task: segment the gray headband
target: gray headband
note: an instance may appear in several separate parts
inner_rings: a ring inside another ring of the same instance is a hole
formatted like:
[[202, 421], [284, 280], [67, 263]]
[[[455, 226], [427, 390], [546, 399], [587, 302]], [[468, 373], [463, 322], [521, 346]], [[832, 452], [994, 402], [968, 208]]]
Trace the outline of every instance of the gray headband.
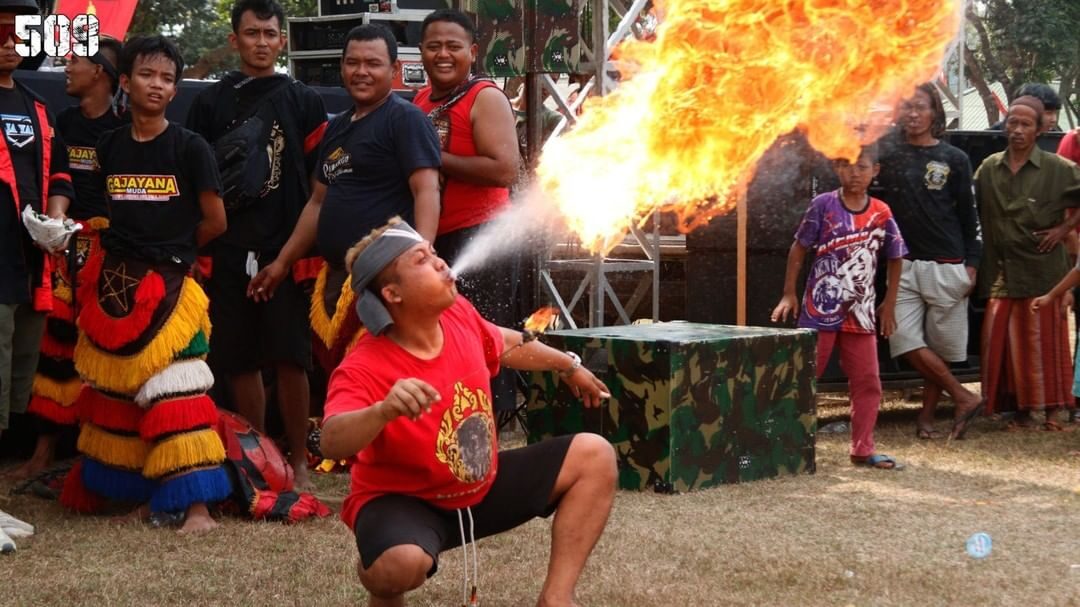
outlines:
[[381, 335], [393, 324], [393, 320], [377, 293], [368, 288], [378, 275], [399, 256], [417, 244], [425, 241], [408, 223], [403, 222], [392, 225], [368, 245], [357, 257], [351, 267], [351, 288], [358, 297], [356, 309], [360, 319], [367, 331], [375, 335]]

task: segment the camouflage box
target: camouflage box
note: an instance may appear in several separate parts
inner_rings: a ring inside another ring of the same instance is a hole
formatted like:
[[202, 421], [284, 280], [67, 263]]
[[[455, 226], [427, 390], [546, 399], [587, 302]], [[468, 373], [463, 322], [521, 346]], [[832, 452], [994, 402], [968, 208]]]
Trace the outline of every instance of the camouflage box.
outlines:
[[613, 397], [599, 409], [585, 409], [553, 372], [532, 372], [526, 416], [530, 443], [552, 436], [585, 431], [594, 432], [606, 437], [617, 450], [621, 487], [628, 489], [660, 488], [681, 491], [815, 470], [815, 334], [808, 330], [752, 328], [677, 322], [551, 332], [542, 338], [553, 347], [580, 353], [585, 365], [608, 385]]
[[526, 0], [479, 0], [476, 7], [480, 71], [494, 77], [514, 77], [526, 74], [526, 41], [525, 26]]
[[569, 73], [577, 71], [582, 60], [581, 21], [581, 0], [478, 0], [465, 3], [462, 10], [474, 15], [477, 21], [480, 71], [494, 77], [514, 77], [524, 75], [528, 72]]

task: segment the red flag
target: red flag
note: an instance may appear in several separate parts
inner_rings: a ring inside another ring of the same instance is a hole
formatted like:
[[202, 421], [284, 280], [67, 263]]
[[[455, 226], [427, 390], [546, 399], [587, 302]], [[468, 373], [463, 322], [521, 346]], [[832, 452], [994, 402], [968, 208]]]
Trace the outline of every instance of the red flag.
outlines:
[[138, 0], [58, 0], [54, 13], [64, 15], [71, 19], [80, 14], [88, 14], [97, 15], [99, 22], [99, 33], [123, 41], [135, 10]]

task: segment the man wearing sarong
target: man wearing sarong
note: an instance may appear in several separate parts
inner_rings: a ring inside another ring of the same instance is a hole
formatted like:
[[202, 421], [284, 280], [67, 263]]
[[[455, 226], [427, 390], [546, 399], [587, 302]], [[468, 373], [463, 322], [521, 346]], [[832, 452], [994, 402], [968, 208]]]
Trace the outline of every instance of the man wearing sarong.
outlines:
[[1080, 169], [1072, 162], [1040, 149], [1035, 142], [1044, 118], [1043, 104], [1033, 96], [1020, 96], [1011, 103], [1005, 122], [1008, 148], [987, 158], [976, 172], [974, 180], [984, 234], [984, 255], [978, 278], [980, 295], [988, 298], [982, 333], [982, 390], [989, 412], [1017, 411], [1014, 426], [1032, 425], [1032, 411], [1045, 411], [1045, 430], [1061, 429], [1054, 417], [1059, 408], [1072, 406], [1071, 383], [1072, 364], [1068, 342], [1068, 325], [1063, 307], [1046, 306], [1032, 312], [1030, 300], [1050, 290], [1072, 267], [1063, 240], [1080, 221], [1080, 213], [1074, 213], [1066, 220], [1066, 209], [1080, 207]]
[[214, 428], [218, 411], [206, 393], [214, 381], [205, 361], [210, 331], [207, 297], [190, 275], [197, 249], [226, 231], [226, 219], [216, 165], [211, 147], [198, 135], [164, 119], [166, 107], [175, 96], [184, 61], [175, 45], [160, 35], [128, 41], [120, 59], [121, 86], [129, 96], [133, 124], [110, 131], [99, 140], [96, 151], [110, 212], [110, 228], [102, 237], [105, 254], [90, 272], [98, 278], [78, 294], [84, 305], [78, 319], [79, 336], [75, 351], [76, 369], [88, 386], [78, 398], [82, 425], [77, 447], [84, 456], [68, 475], [60, 501], [76, 511], [93, 511], [101, 507], [101, 498], [138, 505], [134, 514], [143, 519], [152, 512], [185, 513], [184, 531], [202, 531], [216, 526], [206, 504], [224, 499], [232, 489], [223, 466], [225, 450]]

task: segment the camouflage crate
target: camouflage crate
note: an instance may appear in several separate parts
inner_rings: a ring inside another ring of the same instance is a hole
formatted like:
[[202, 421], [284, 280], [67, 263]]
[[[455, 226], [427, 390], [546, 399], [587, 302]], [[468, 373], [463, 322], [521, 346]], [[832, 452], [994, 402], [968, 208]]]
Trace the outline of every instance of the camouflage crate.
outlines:
[[476, 11], [478, 33], [479, 61], [482, 72], [494, 77], [514, 77], [526, 74], [525, 0], [478, 0]]
[[752, 328], [690, 323], [664, 323], [649, 325], [609, 327], [547, 333], [542, 339], [553, 347], [580, 353], [584, 362], [611, 389], [612, 399], [599, 409], [585, 409], [552, 372], [532, 372], [527, 415], [530, 444], [547, 437], [585, 431], [598, 433], [608, 439], [617, 450], [620, 487], [628, 489], [662, 488], [682, 491], [815, 470], [815, 334], [808, 330]]
[[577, 72], [581, 61], [582, 49], [580, 12], [581, 0], [535, 0], [529, 3], [527, 19], [533, 20], [527, 27], [530, 34], [527, 70], [531, 72], [556, 73], [556, 74]]

